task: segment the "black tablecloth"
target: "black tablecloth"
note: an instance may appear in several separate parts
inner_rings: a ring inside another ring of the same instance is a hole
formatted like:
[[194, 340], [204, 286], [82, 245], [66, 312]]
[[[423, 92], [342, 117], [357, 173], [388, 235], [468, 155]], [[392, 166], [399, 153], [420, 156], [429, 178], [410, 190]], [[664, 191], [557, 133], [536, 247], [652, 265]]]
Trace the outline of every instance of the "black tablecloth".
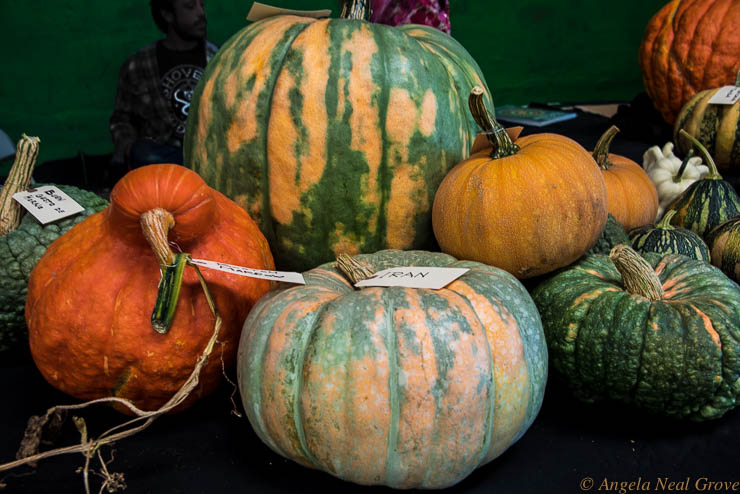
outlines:
[[[500, 457], [472, 474], [448, 492], [463, 493], [610, 492], [647, 490], [667, 493], [671, 482], [674, 491], [693, 492], [707, 491], [707, 482], [740, 482], [740, 464], [734, 452], [740, 440], [740, 410], [731, 411], [721, 419], [706, 424], [671, 420], [612, 404], [586, 405], [574, 400], [557, 381], [549, 379], [543, 406], [530, 430]], [[232, 415], [231, 388], [226, 382], [218, 391], [181, 414], [160, 417], [150, 428], [115, 445], [109, 471], [124, 473], [129, 493], [336, 492], [391, 492], [387, 488], [358, 486], [287, 461], [267, 448], [253, 432], [247, 419]], [[29, 416], [42, 414], [52, 405], [75, 402], [49, 386], [34, 367], [28, 355], [20, 352], [2, 360], [0, 371], [4, 397], [0, 412], [0, 462], [13, 460]], [[642, 162], [642, 153], [653, 144], [663, 145], [670, 129], [651, 124], [632, 107], [625, 107], [612, 119], [581, 113], [576, 119], [546, 127], [524, 129], [527, 133], [545, 131], [566, 134], [591, 149], [602, 132], [613, 122], [623, 129], [613, 142], [612, 151]], [[24, 467], [0, 475], [8, 493], [47, 492], [83, 492], [82, 477], [76, 470], [85, 463], [82, 455], [66, 455], [43, 460], [35, 470]], [[80, 412], [86, 419], [92, 436], [121, 421], [122, 416], [104, 406]], [[74, 444], [80, 438], [75, 428], [69, 423], [56, 444]], [[733, 485], [711, 491], [731, 492]], [[636, 129], [642, 125], [641, 134], [624, 128]], [[92, 480], [95, 493], [99, 483]]]

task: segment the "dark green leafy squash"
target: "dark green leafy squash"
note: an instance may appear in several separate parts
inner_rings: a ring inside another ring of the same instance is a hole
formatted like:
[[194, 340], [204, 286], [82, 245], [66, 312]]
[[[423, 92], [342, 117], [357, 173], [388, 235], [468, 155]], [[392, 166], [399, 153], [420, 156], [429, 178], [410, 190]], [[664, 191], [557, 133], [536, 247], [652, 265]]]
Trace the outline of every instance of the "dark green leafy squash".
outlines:
[[610, 214], [608, 214], [607, 221], [604, 230], [598, 239], [595, 245], [584, 254], [586, 256], [594, 254], [608, 254], [613, 247], [619, 244], [624, 244], [629, 245], [630, 241], [627, 233], [620, 223]]

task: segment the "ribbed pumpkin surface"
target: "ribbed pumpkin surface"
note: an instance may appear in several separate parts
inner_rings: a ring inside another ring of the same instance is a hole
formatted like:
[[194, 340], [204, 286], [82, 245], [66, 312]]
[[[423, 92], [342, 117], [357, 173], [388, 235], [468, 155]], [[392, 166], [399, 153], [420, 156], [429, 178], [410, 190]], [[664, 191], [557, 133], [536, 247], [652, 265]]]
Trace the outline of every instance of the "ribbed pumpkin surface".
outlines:
[[656, 226], [649, 225], [631, 230], [629, 234], [631, 245], [635, 250], [641, 253], [652, 252], [663, 255], [670, 254], [679, 254], [702, 261], [710, 262], [710, 256], [708, 246], [698, 234], [691, 230], [671, 225], [670, 220], [675, 211], [671, 210]]
[[639, 61], [646, 91], [665, 120], [672, 125], [684, 104], [699, 91], [734, 83], [740, 58], [740, 3], [736, 0], [671, 0], [656, 13], [646, 27], [639, 53]]
[[274, 451], [301, 464], [360, 484], [382, 484], [399, 488], [434, 488], [452, 485], [497, 456], [522, 436], [534, 419], [542, 402], [547, 369], [547, 354], [539, 316], [529, 294], [516, 279], [501, 270], [478, 263], [457, 260], [443, 253], [385, 251], [356, 257], [378, 270], [401, 265], [466, 267], [471, 271], [439, 291], [396, 287], [354, 289], [330, 263], [304, 273], [307, 284], [273, 291], [257, 304], [246, 321], [239, 348], [238, 375], [241, 394], [249, 419], [260, 438]]
[[646, 298], [626, 292], [620, 275], [607, 255], [592, 255], [539, 285], [532, 294], [541, 314], [551, 360], [554, 369], [581, 399], [589, 401], [605, 398], [633, 404], [658, 413], [701, 420], [719, 417], [736, 405], [740, 389], [740, 298], [740, 289], [714, 266], [679, 255], [660, 256], [656, 254], [644, 254], [657, 274], [665, 292], [662, 299], [652, 302]]
[[251, 24], [233, 36], [210, 62], [193, 97], [184, 145], [185, 163], [203, 176], [208, 184], [226, 194], [248, 210], [270, 242], [278, 268], [304, 270], [334, 259], [337, 253], [373, 252], [383, 248], [426, 248], [432, 245], [431, 208], [434, 192], [449, 167], [466, 157], [478, 129], [467, 111], [467, 94], [473, 85], [486, 86], [479, 67], [461, 45], [437, 29], [420, 26], [392, 27], [347, 19], [313, 19], [282, 15]]
[[699, 92], [684, 105], [679, 114], [674, 127], [674, 139], [680, 152], [686, 154], [692, 146], [690, 141], [679, 138], [679, 132], [682, 128], [701, 142], [712, 156], [718, 168], [724, 171], [731, 170], [736, 173], [740, 170], [740, 128], [737, 123], [740, 118], [740, 100], [733, 105], [709, 104], [709, 101], [718, 90], [714, 89]]

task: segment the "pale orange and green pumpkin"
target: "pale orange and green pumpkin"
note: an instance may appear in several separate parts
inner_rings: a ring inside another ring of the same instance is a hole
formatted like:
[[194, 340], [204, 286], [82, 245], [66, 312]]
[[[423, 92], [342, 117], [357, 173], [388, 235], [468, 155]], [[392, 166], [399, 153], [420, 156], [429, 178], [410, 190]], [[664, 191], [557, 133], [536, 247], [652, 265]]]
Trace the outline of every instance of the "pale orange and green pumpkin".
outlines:
[[338, 253], [372, 252], [385, 248], [429, 248], [435, 246], [431, 223], [431, 209], [435, 191], [448, 169], [467, 156], [478, 129], [467, 111], [467, 96], [472, 86], [486, 84], [477, 63], [457, 41], [432, 27], [413, 25], [393, 27], [369, 23], [362, 18], [365, 1], [356, 0], [348, 8], [354, 18], [316, 19], [294, 16], [276, 16], [249, 25], [229, 39], [208, 66], [194, 94], [184, 144], [185, 163], [216, 188], [247, 209], [268, 239], [279, 268], [304, 270], [335, 258]]
[[394, 287], [355, 288], [332, 262], [303, 273], [307, 285], [278, 288], [257, 303], [244, 325], [237, 362], [238, 381], [245, 410], [256, 433], [272, 450], [298, 463], [359, 484], [379, 484], [399, 488], [441, 488], [455, 484], [477, 468], [496, 458], [525, 433], [541, 407], [547, 373], [547, 355], [540, 317], [525, 287], [504, 270], [471, 261], [461, 261], [442, 253], [389, 250], [355, 256], [376, 271], [395, 266], [430, 266], [470, 268], [468, 272], [441, 290]]

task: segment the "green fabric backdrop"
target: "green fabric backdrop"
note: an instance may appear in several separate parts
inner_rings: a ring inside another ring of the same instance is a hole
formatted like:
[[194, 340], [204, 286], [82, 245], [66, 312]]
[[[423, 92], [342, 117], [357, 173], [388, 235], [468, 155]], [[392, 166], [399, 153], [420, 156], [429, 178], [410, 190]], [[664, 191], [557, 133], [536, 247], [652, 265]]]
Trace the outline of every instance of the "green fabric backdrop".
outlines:
[[[147, 0], [0, 0], [0, 125], [15, 143], [22, 132], [42, 138], [39, 162], [85, 153], [104, 154], [113, 151], [107, 122], [113, 103], [118, 68], [128, 54], [160, 36], [150, 17]], [[452, 35], [467, 48], [482, 68], [497, 104], [537, 101], [604, 101], [629, 100], [642, 90], [637, 52], [645, 24], [666, 0], [628, 0], [607, 2], [591, 0], [522, 0], [507, 2], [484, 0], [451, 0]], [[249, 0], [210, 0], [206, 5], [209, 22], [209, 38], [219, 45], [246, 24], [245, 16], [253, 3]], [[337, 0], [274, 0], [265, 2], [279, 7], [311, 9], [328, 8], [338, 15]]]

